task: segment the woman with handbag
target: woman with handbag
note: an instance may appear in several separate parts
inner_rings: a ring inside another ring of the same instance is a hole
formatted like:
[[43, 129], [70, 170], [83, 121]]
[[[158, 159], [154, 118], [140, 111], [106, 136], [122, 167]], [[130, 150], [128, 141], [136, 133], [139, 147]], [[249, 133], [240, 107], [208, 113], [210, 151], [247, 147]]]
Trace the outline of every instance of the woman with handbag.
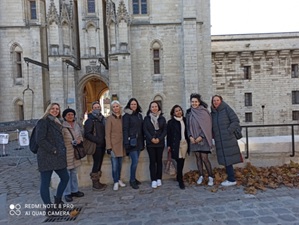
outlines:
[[171, 154], [171, 157], [176, 160], [177, 164], [177, 177], [176, 177], [179, 184], [180, 189], [185, 189], [185, 185], [183, 179], [183, 169], [187, 152], [189, 153], [190, 149], [189, 148], [189, 141], [186, 126], [186, 119], [184, 116], [183, 110], [181, 106], [177, 105], [176, 105], [174, 106], [173, 106], [170, 113], [171, 117], [167, 124], [167, 142], [168, 152], [172, 153]]
[[74, 109], [69, 108], [64, 110], [62, 116], [64, 120], [63, 124], [63, 136], [66, 148], [67, 163], [67, 167], [70, 178], [67, 186], [64, 192], [64, 197], [67, 202], [72, 202], [74, 197], [83, 197], [84, 193], [78, 190], [77, 168], [81, 165], [80, 159], [76, 158], [75, 152], [75, 148], [81, 144], [83, 139], [80, 128], [79, 124], [75, 121], [75, 117], [76, 113]]
[[186, 120], [187, 122], [187, 128], [188, 136], [190, 140], [190, 151], [194, 152], [196, 157], [196, 161], [199, 172], [199, 179], [197, 180], [197, 184], [201, 184], [204, 178], [203, 171], [203, 163], [208, 173], [208, 185], [212, 187], [214, 183], [213, 178], [212, 167], [210, 162], [208, 156], [211, 152], [212, 144], [212, 123], [211, 116], [207, 108], [208, 105], [201, 99], [201, 95], [195, 93], [190, 95], [191, 108], [187, 110]]
[[125, 153], [123, 143], [122, 121], [121, 106], [119, 102], [120, 101], [114, 100], [111, 103], [111, 108], [112, 112], [110, 116], [107, 117], [105, 129], [106, 149], [108, 155], [110, 155], [112, 167], [112, 175], [114, 183], [113, 190], [116, 191], [121, 187], [125, 187], [126, 185], [121, 179], [122, 160], [125, 155]]
[[238, 118], [236, 114], [232, 108], [226, 103], [225, 103], [220, 95], [214, 95], [212, 98], [212, 102], [211, 111], [212, 119], [213, 133], [215, 141], [217, 158], [219, 164], [225, 166], [227, 175], [227, 179], [220, 184], [223, 186], [231, 186], [236, 185], [236, 181], [234, 175], [234, 171], [233, 164], [239, 163], [243, 161], [238, 143], [234, 131], [240, 127]]
[[150, 164], [149, 162], [150, 176], [152, 181], [151, 186], [152, 188], [156, 188], [162, 185], [162, 166], [163, 168], [162, 162], [163, 152], [165, 145], [165, 139], [167, 132], [167, 125], [166, 120], [162, 112], [161, 107], [157, 101], [153, 101], [149, 104], [149, 108], [146, 116], [144, 119], [144, 123], [143, 128], [145, 136], [146, 141], [146, 145], [149, 156]]
[[125, 113], [123, 117], [123, 142], [125, 147], [126, 153], [131, 158], [130, 177], [130, 186], [134, 189], [138, 189], [141, 182], [136, 179], [136, 173], [140, 152], [144, 147], [144, 143], [143, 126], [142, 109], [139, 104], [136, 98], [131, 98], [125, 107], [124, 111]]

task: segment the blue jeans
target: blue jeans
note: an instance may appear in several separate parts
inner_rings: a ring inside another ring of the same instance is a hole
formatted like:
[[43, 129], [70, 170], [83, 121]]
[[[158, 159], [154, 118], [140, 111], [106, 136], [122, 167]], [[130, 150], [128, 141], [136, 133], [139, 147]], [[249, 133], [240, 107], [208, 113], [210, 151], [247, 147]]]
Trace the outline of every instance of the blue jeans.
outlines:
[[234, 182], [235, 180], [234, 174], [234, 170], [233, 165], [228, 165], [230, 166], [226, 166], [227, 180], [231, 182]]
[[136, 151], [131, 151], [129, 154], [129, 155], [131, 159], [130, 175], [130, 182], [134, 182], [136, 178], [136, 172], [138, 163], [139, 153], [140, 155], [140, 150]]
[[[53, 171], [53, 170], [49, 171], [46, 171], [40, 172], [41, 178], [40, 194], [44, 204], [51, 204], [50, 193], [49, 189], [51, 178]], [[65, 189], [67, 185], [69, 180], [69, 176], [68, 172], [66, 168], [59, 170], [55, 170], [56, 174], [59, 176], [60, 180], [60, 182], [57, 188], [56, 198], [61, 198]]]
[[117, 157], [111, 156], [112, 171], [112, 175], [114, 183], [118, 182], [120, 180], [122, 164], [122, 159], [124, 158], [120, 157]]
[[77, 172], [76, 168], [74, 168], [69, 170], [68, 171], [69, 177], [69, 181], [66, 188], [65, 189], [63, 196], [64, 195], [71, 195], [69, 194], [78, 192], [78, 185]]

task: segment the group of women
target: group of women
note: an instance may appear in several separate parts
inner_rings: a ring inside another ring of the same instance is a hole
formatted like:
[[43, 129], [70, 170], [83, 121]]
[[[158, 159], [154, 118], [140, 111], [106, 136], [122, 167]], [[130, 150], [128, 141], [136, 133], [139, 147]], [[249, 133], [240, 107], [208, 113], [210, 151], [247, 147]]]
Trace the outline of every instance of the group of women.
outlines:
[[[104, 190], [106, 185], [99, 182], [100, 170], [105, 150], [110, 155], [112, 167], [113, 187], [115, 191], [127, 185], [121, 179], [122, 160], [125, 155], [129, 156], [131, 160], [129, 184], [132, 188], [138, 189], [141, 182], [136, 179], [138, 160], [141, 151], [146, 147], [149, 157], [149, 169], [152, 189], [162, 185], [162, 163], [163, 151], [166, 145], [172, 157], [177, 163], [177, 180], [180, 188], [185, 189], [183, 178], [183, 170], [186, 156], [190, 151], [194, 153], [199, 174], [197, 184], [204, 182], [203, 164], [208, 174], [208, 186], [214, 185], [212, 168], [208, 155], [211, 151], [214, 138], [218, 163], [226, 167], [227, 179], [220, 184], [224, 186], [236, 185], [233, 165], [243, 161], [234, 132], [239, 126], [239, 119], [231, 107], [223, 101], [222, 97], [218, 95], [212, 96], [211, 113], [208, 109], [208, 104], [204, 102], [199, 94], [190, 94], [190, 100], [191, 106], [184, 117], [182, 106], [174, 105], [170, 111], [171, 119], [167, 122], [162, 112], [159, 102], [152, 101], [144, 118], [142, 116], [142, 110], [136, 98], [130, 98], [122, 113], [120, 102], [116, 100], [111, 101], [111, 115], [105, 119], [100, 112], [100, 104], [96, 102], [92, 104], [93, 110], [86, 124], [89, 131], [84, 133], [85, 137], [96, 142], [97, 148], [93, 156], [94, 162], [91, 174], [91, 178], [93, 182], [93, 190]], [[78, 191], [77, 168], [82, 163], [74, 157], [73, 142], [80, 144], [83, 140], [80, 127], [75, 121], [76, 111], [68, 108], [62, 112], [62, 122], [59, 103], [52, 103], [48, 107], [43, 117], [37, 122], [37, 143], [39, 147], [37, 154], [38, 166], [41, 177], [40, 193], [44, 204], [52, 204], [50, 199], [49, 186], [53, 170], [61, 177], [54, 200], [54, 207], [63, 203], [62, 199], [63, 195], [69, 203], [75, 197], [82, 197], [85, 193]], [[101, 124], [99, 130], [95, 127], [95, 120], [99, 120]], [[52, 208], [48, 206], [47, 213], [51, 212]], [[88, 138], [88, 133], [95, 136]]]

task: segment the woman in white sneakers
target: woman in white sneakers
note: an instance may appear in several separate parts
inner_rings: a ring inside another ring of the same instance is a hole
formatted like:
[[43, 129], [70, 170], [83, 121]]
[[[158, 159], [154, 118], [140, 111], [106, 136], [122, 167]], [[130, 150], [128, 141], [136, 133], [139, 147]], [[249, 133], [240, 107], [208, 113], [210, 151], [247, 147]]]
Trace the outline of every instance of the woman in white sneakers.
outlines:
[[204, 181], [203, 168], [203, 163], [208, 173], [208, 185], [211, 186], [214, 184], [211, 164], [207, 155], [211, 153], [212, 141], [212, 122], [210, 113], [207, 109], [208, 105], [202, 100], [200, 95], [195, 93], [190, 95], [191, 106], [189, 110], [188, 108], [186, 117], [187, 125], [188, 136], [190, 140], [190, 150], [195, 153], [197, 165], [199, 172], [199, 178], [196, 184], [200, 184]]
[[116, 191], [119, 189], [119, 186], [123, 187], [127, 186], [121, 180], [121, 175], [122, 161], [125, 154], [123, 143], [122, 121], [121, 108], [119, 101], [115, 100], [114, 99], [111, 103], [111, 108], [112, 112], [110, 116], [107, 117], [105, 129], [105, 134], [107, 154], [111, 156], [112, 171], [112, 175], [114, 183], [113, 190]]
[[146, 116], [144, 119], [143, 129], [146, 140], [146, 144], [150, 162], [149, 167], [150, 171], [150, 175], [152, 183], [152, 188], [156, 188], [162, 185], [162, 163], [163, 151], [165, 147], [165, 139], [167, 132], [167, 125], [165, 117], [162, 114], [161, 107], [157, 101], [153, 101], [149, 104], [149, 108]]

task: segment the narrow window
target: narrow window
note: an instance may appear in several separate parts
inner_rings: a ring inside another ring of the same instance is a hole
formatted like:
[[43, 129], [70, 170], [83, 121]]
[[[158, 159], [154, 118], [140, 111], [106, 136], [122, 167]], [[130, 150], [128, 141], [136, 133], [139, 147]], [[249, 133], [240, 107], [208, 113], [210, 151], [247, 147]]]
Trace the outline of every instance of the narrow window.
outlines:
[[244, 79], [251, 79], [251, 66], [244, 66], [243, 71], [244, 69]]
[[245, 106], [252, 106], [252, 93], [245, 93]]
[[298, 68], [298, 64], [292, 64], [291, 67], [291, 77], [294, 78], [298, 78], [299, 77]]
[[154, 74], [160, 74], [160, 53], [159, 49], [155, 49], [153, 50], [153, 54], [154, 70]]
[[292, 111], [292, 120], [299, 120], [299, 111]]
[[299, 104], [299, 91], [292, 91], [292, 104]]
[[37, 19], [37, 16], [36, 11], [37, 13], [36, 8], [36, 1], [30, 1], [30, 18], [33, 19]]
[[147, 0], [133, 0], [132, 2], [133, 10], [133, 14], [147, 14]]
[[87, 0], [88, 2], [88, 13], [95, 13], [95, 0]]
[[147, 14], [147, 0], [141, 0], [141, 14]]
[[22, 66], [21, 53], [19, 52], [15, 52], [16, 61], [15, 59], [16, 67], [16, 76], [17, 78], [21, 78], [22, 76]]
[[251, 112], [247, 112], [246, 114], [245, 112], [245, 122], [252, 122], [252, 113]]

